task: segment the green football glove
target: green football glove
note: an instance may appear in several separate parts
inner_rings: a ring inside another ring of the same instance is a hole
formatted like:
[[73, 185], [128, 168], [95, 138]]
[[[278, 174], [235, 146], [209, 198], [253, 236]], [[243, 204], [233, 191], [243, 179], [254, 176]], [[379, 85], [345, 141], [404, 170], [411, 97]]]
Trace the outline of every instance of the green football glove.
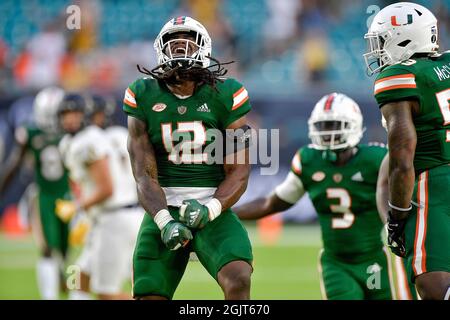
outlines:
[[193, 237], [191, 231], [183, 224], [179, 222], [173, 221], [168, 222], [161, 231], [161, 237], [164, 244], [171, 250], [176, 250], [181, 247], [185, 247]]
[[179, 212], [180, 216], [180, 221], [184, 223], [187, 226], [191, 228], [203, 228], [209, 221], [209, 210], [207, 206], [200, 204], [195, 198], [190, 200], [184, 200]]

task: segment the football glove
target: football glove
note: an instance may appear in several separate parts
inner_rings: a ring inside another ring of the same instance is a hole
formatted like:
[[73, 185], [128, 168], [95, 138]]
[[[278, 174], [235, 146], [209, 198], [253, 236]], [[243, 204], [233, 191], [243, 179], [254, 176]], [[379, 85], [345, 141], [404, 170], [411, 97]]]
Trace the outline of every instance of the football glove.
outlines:
[[209, 209], [204, 205], [200, 204], [197, 200], [192, 199], [190, 200], [184, 200], [182, 205], [179, 211], [180, 217], [180, 221], [184, 223], [187, 226], [191, 228], [203, 228], [209, 221]]
[[173, 220], [168, 222], [161, 231], [161, 237], [162, 241], [168, 249], [172, 250], [176, 250], [181, 247], [185, 247], [193, 237], [191, 232], [188, 227], [181, 223]]
[[57, 199], [55, 203], [55, 212], [58, 217], [64, 222], [66, 223], [70, 221], [76, 213], [78, 209], [77, 205], [73, 201], [61, 199]]
[[86, 215], [87, 214], [78, 214], [71, 222], [71, 226], [69, 234], [69, 242], [71, 246], [82, 246], [85, 242], [86, 237], [90, 229], [90, 221]]
[[408, 218], [399, 219], [395, 219], [389, 210], [387, 225], [387, 238], [388, 245], [394, 254], [400, 257], [405, 257], [406, 253], [405, 242], [404, 231], [407, 219]]

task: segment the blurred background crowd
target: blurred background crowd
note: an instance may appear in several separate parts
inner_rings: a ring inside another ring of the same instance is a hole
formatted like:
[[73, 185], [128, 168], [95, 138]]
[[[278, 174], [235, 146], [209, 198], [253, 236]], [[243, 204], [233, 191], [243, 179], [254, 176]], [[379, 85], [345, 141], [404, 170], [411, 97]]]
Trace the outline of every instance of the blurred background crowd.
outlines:
[[[191, 16], [203, 23], [212, 37], [213, 55], [222, 62], [236, 61], [229, 66], [229, 74], [244, 83], [250, 94], [253, 107], [251, 118], [255, 127], [280, 129], [280, 162], [283, 166], [279, 175], [272, 179], [255, 174], [248, 193], [251, 198], [262, 193], [281, 180], [296, 149], [308, 142], [307, 122], [311, 109], [320, 97], [332, 91], [340, 91], [355, 99], [360, 105], [365, 117], [366, 133], [363, 141], [385, 141], [385, 133], [380, 124], [380, 116], [372, 96], [373, 79], [367, 76], [362, 56], [366, 49], [364, 36], [371, 18], [380, 8], [397, 1], [369, 0], [128, 0], [1, 0], [0, 6], [0, 161], [5, 161], [13, 145], [15, 128], [32, 120], [32, 102], [37, 90], [50, 85], [58, 85], [67, 90], [95, 92], [112, 96], [117, 100], [116, 122], [125, 125], [125, 117], [120, 108], [124, 89], [141, 74], [137, 71], [136, 64], [151, 68], [157, 64], [152, 42], [164, 23], [173, 17], [181, 15]], [[440, 43], [442, 50], [450, 46], [450, 0], [413, 1], [424, 5], [437, 15], [440, 27]], [[26, 165], [8, 193], [0, 196], [0, 215], [5, 206], [18, 200], [33, 176]], [[80, 7], [81, 23], [79, 30], [68, 28], [73, 10], [72, 4]], [[258, 179], [266, 179], [264, 184], [258, 183]]]

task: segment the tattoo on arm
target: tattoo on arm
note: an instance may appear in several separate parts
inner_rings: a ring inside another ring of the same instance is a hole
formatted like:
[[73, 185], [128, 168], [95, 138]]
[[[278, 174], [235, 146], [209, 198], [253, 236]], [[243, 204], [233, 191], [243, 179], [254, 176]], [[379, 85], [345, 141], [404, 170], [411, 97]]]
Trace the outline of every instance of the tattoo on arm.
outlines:
[[[413, 162], [414, 158], [417, 139], [415, 128], [412, 115], [418, 108], [418, 103], [414, 101], [401, 101], [384, 105], [381, 110], [387, 122], [388, 132], [389, 156], [389, 199], [392, 204], [398, 207], [405, 208], [409, 208], [414, 187], [415, 175], [414, 166]], [[406, 215], [392, 209], [392, 212], [400, 217]]]
[[[236, 153], [230, 154], [225, 157], [224, 169], [225, 173], [225, 178], [218, 187], [214, 195], [215, 198], [219, 200], [222, 206], [222, 210], [226, 210], [235, 204], [246, 190], [251, 168], [249, 158], [249, 149], [247, 148], [237, 151]], [[238, 129], [247, 124], [245, 116], [230, 124], [227, 129]], [[243, 159], [245, 161], [239, 161]]]
[[248, 162], [249, 157], [249, 153], [248, 149], [237, 152], [237, 154], [245, 152], [246, 164], [224, 164], [225, 178], [218, 187], [215, 193], [214, 197], [220, 201], [222, 205], [222, 210], [226, 210], [236, 203], [245, 191], [247, 187], [249, 175], [250, 175], [250, 165]]
[[144, 209], [154, 217], [159, 210], [167, 208], [167, 204], [164, 192], [160, 186], [158, 180], [158, 175], [155, 155], [154, 150], [148, 135], [146, 123], [133, 117], [128, 117], [128, 128], [129, 132], [128, 145], [128, 149], [131, 161], [133, 174], [136, 181], [139, 200]]

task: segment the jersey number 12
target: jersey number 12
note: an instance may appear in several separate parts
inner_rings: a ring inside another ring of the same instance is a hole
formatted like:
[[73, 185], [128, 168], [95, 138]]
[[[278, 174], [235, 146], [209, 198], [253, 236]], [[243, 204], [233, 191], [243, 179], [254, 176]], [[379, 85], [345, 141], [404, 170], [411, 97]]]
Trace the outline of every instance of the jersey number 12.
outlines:
[[[168, 154], [168, 160], [176, 164], [197, 164], [207, 162], [207, 154], [202, 152], [202, 149], [206, 142], [206, 131], [201, 121], [193, 121], [191, 122], [178, 122], [176, 130], [172, 131], [172, 123], [165, 123], [161, 124], [161, 133], [164, 146]], [[173, 143], [177, 140], [177, 144]]]

